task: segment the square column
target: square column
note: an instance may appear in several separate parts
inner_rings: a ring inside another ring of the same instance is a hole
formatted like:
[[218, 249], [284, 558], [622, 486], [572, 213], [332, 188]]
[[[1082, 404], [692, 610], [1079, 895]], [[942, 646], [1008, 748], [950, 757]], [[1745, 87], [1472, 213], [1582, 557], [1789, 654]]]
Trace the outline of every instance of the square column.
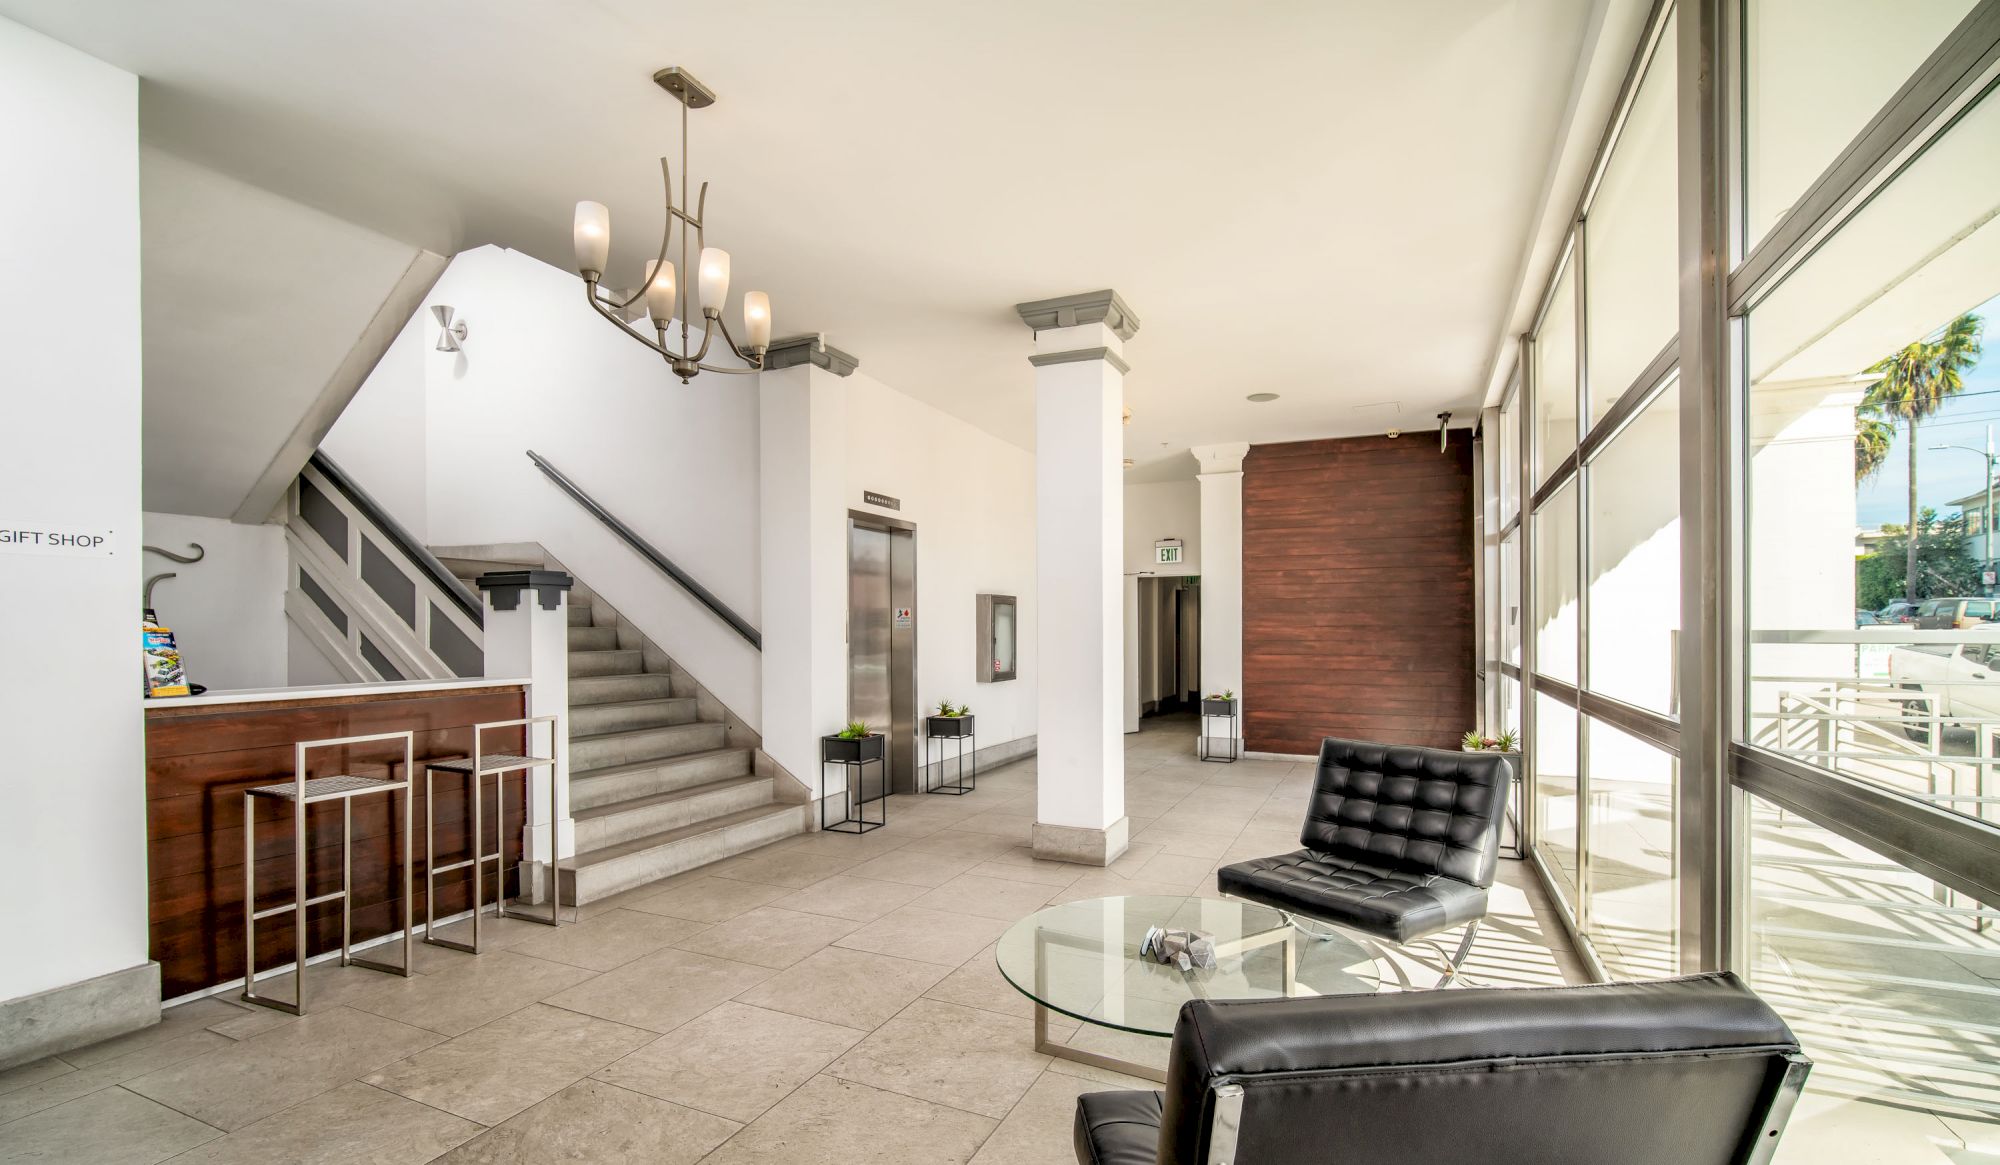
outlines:
[[[490, 572], [474, 580], [485, 601], [483, 646], [486, 674], [498, 678], [525, 678], [530, 681], [526, 697], [526, 717], [555, 716], [553, 765], [527, 769], [528, 796], [523, 844], [524, 860], [538, 865], [533, 898], [545, 901], [545, 872], [552, 856], [574, 857], [574, 826], [569, 807], [568, 594], [574, 579], [565, 572], [537, 570]], [[528, 754], [536, 754], [550, 729], [531, 725], [524, 743]], [[551, 781], [556, 809], [551, 817]]]
[[820, 736], [839, 729], [847, 714], [847, 620], [846, 397], [841, 378], [854, 371], [855, 359], [823, 344], [779, 341], [767, 356], [767, 369], [758, 376], [760, 446], [761, 730], [764, 757], [799, 783], [801, 799], [818, 793]]
[[[1200, 616], [1200, 687], [1203, 695], [1236, 692], [1239, 716], [1232, 724], [1240, 735], [1244, 724], [1243, 663], [1243, 460], [1250, 446], [1246, 442], [1192, 447], [1199, 464], [1199, 511], [1202, 542], [1202, 573]], [[1223, 721], [1208, 722], [1213, 727], [1220, 727]]]
[[1137, 331], [1138, 321], [1113, 292], [1106, 291], [1016, 306], [1026, 324], [1035, 329], [1036, 453], [1036, 584], [1038, 661], [1038, 798], [1032, 845], [1038, 857], [1097, 865], [1110, 864], [1129, 844], [1124, 805], [1124, 630], [1122, 435], [1124, 341]]

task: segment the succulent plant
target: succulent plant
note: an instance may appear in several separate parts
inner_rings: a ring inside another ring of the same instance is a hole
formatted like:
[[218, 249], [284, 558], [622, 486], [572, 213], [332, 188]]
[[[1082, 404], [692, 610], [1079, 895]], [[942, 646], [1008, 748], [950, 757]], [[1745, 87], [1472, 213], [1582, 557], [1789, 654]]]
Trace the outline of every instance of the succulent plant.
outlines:
[[873, 735], [873, 731], [866, 721], [857, 719], [849, 722], [838, 735], [838, 739], [849, 740], [860, 739]]

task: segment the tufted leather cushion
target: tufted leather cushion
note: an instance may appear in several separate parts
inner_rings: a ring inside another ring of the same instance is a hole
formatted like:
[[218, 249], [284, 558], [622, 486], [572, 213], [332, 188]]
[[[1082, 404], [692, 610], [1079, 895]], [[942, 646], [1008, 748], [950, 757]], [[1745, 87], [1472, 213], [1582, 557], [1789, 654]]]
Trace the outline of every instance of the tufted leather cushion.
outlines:
[[1479, 887], [1491, 886], [1495, 871], [1501, 827], [1512, 770], [1508, 756], [1327, 738], [1323, 740], [1314, 788], [1300, 842], [1308, 849], [1351, 864], [1419, 876], [1440, 875]]
[[1153, 1165], [1160, 1140], [1162, 1097], [1158, 1092], [1122, 1091], [1090, 1093], [1079, 1096], [1073, 1131], [1074, 1145], [1079, 1165]]
[[1484, 917], [1487, 905], [1487, 889], [1437, 875], [1416, 875], [1355, 864], [1308, 850], [1232, 864], [1217, 871], [1218, 889], [1225, 895], [1266, 904], [1288, 912], [1348, 926], [1391, 942], [1405, 943]]

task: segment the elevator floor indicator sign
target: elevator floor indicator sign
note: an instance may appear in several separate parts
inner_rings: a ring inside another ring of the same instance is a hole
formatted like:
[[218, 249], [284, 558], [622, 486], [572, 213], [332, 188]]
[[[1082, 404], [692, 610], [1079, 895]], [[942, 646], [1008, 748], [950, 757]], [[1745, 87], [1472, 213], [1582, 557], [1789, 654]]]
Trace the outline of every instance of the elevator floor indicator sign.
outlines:
[[894, 623], [896, 629], [907, 629], [913, 627], [913, 608], [895, 608]]

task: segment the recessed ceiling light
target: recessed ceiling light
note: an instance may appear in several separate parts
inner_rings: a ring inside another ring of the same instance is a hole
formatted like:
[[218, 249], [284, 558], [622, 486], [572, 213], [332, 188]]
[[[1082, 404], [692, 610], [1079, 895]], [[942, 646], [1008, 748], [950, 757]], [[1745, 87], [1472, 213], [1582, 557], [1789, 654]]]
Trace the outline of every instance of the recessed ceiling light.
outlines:
[[1246, 398], [1247, 401], [1258, 403], [1265, 403], [1279, 399], [1279, 394], [1271, 392], [1260, 392], [1249, 394]]

